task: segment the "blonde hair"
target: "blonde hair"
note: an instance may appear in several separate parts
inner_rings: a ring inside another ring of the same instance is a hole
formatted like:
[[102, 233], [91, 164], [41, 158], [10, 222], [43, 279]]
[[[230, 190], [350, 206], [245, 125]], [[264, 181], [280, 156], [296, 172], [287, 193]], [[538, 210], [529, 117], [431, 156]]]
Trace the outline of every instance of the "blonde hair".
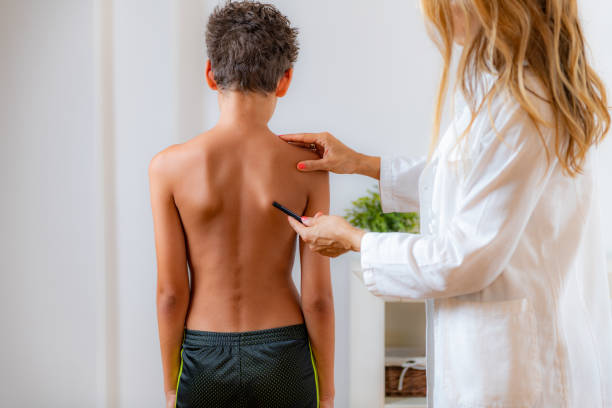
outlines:
[[[430, 33], [441, 52], [444, 63], [436, 105], [433, 130], [432, 151], [437, 144], [444, 103], [447, 93], [453, 50], [453, 23], [451, 3], [455, 3], [466, 14], [467, 31], [474, 33], [466, 36], [462, 54], [458, 64], [456, 83], [472, 107], [472, 123], [484, 105], [489, 103], [502, 92], [508, 92], [520, 105], [540, 130], [542, 126], [555, 129], [554, 153], [567, 174], [574, 176], [582, 171], [585, 159], [590, 147], [602, 141], [610, 127], [610, 117], [604, 85], [587, 60], [585, 42], [579, 19], [576, 0], [421, 0], [421, 5], [425, 16], [429, 22]], [[526, 65], [548, 92], [544, 97], [551, 107], [555, 123], [548, 123], [531, 101], [525, 81]], [[495, 82], [482, 101], [476, 101], [477, 80], [484, 73], [494, 74]], [[469, 28], [470, 22], [476, 25]]]

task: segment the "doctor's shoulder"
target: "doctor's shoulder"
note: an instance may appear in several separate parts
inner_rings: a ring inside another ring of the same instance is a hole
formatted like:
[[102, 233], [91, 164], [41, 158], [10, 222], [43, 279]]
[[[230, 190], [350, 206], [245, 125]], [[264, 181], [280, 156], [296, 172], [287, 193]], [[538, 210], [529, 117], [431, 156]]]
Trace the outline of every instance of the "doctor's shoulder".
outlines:
[[556, 131], [554, 115], [550, 98], [545, 88], [536, 78], [529, 76], [525, 88], [526, 101], [521, 103], [509, 90], [503, 90], [491, 96], [489, 100], [481, 101], [482, 105], [474, 120], [470, 134], [470, 150], [473, 155], [481, 152], [492, 144], [500, 144], [507, 148], [509, 154], [519, 148], [535, 149], [554, 157], [554, 147]]

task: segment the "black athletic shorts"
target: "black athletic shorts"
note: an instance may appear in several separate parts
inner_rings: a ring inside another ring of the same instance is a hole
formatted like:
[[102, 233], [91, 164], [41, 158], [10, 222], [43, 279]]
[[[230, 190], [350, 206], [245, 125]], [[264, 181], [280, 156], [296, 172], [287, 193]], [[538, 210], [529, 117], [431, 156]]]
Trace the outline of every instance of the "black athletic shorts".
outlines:
[[181, 355], [181, 363], [177, 387], [176, 408], [318, 408], [318, 379], [314, 360], [308, 338], [306, 326], [299, 325], [242, 333], [220, 333], [186, 330]]

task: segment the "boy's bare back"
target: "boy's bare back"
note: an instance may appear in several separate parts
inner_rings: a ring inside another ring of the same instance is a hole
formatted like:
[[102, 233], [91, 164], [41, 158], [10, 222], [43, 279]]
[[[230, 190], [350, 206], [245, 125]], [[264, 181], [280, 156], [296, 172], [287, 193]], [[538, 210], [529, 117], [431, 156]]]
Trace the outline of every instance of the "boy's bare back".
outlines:
[[285, 143], [267, 129], [254, 131], [224, 130], [216, 128], [199, 136], [184, 144], [173, 146], [160, 154], [184, 232], [186, 249], [191, 272], [191, 292], [186, 324], [188, 329], [224, 332], [249, 331], [298, 324], [303, 322], [298, 294], [291, 276], [296, 237], [285, 216], [271, 205], [276, 200], [299, 214], [310, 215], [329, 208], [308, 208], [309, 198], [312, 207], [316, 202], [328, 203], [328, 173], [301, 173], [294, 167], [298, 161], [316, 158], [314, 153]]

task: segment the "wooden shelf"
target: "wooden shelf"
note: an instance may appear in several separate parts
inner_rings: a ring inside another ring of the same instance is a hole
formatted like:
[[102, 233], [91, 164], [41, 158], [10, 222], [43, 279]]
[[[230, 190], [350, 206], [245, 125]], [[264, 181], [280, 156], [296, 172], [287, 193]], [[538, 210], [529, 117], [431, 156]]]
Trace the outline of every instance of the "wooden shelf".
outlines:
[[406, 397], [385, 397], [385, 403], [384, 408], [427, 408], [426, 398]]

